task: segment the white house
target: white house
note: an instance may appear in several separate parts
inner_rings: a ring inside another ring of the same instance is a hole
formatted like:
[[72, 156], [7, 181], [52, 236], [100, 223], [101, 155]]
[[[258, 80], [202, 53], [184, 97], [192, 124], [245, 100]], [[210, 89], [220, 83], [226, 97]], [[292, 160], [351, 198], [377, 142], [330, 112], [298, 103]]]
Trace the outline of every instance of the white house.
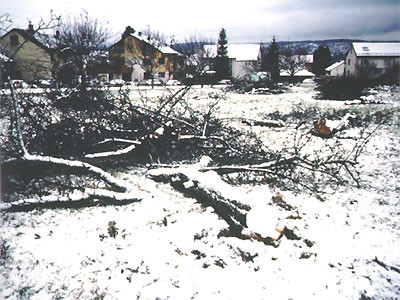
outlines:
[[345, 69], [345, 61], [343, 60], [336, 62], [330, 66], [325, 69], [327, 75], [334, 77], [339, 77], [344, 75]]
[[360, 42], [353, 42], [347, 54], [345, 64], [345, 72], [346, 76], [358, 76], [361, 68], [369, 66], [375, 66], [375, 72], [374, 77], [377, 77], [383, 74], [388, 70], [397, 66], [400, 65], [400, 42], [366, 42], [368, 43]]
[[[262, 56], [261, 51], [261, 46], [258, 44], [229, 44], [227, 48], [228, 55], [230, 62], [230, 68], [231, 74], [233, 78], [242, 78], [248, 75], [252, 72], [257, 71], [261, 63]], [[205, 45], [205, 51], [212, 57], [216, 57], [217, 53], [217, 45]]]

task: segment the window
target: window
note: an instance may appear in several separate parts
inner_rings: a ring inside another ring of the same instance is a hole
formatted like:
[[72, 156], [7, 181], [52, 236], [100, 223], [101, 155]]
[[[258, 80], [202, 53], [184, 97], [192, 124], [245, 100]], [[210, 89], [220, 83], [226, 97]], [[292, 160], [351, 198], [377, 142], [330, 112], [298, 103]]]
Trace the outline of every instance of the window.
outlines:
[[362, 51], [369, 51], [369, 48], [365, 46], [361, 48], [364, 50]]
[[161, 78], [165, 78], [165, 72], [159, 72], [159, 77]]
[[349, 58], [347, 64], [350, 65], [350, 60]]
[[145, 58], [143, 59], [143, 63], [146, 67], [147, 66], [151, 65], [151, 62], [149, 58]]
[[19, 44], [18, 36], [16, 35], [12, 35], [11, 34], [10, 39], [11, 46], [15, 46]]
[[384, 66], [386, 67], [390, 67], [392, 64], [392, 59], [388, 58], [385, 58], [384, 61]]
[[159, 64], [164, 64], [165, 62], [165, 57], [160, 57], [158, 60]]

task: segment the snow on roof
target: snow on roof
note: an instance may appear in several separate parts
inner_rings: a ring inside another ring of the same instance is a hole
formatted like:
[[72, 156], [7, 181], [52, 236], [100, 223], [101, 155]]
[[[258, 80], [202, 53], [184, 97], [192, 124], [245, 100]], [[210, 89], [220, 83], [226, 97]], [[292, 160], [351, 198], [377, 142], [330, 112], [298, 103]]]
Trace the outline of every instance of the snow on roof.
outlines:
[[[297, 71], [294, 75], [296, 77], [314, 77], [315, 75], [315, 74], [305, 69]], [[287, 77], [285, 76], [290, 76], [290, 73], [288, 71], [284, 70], [280, 72], [280, 76]]]
[[[256, 61], [258, 58], [260, 51], [260, 45], [258, 44], [229, 44], [228, 47], [228, 57], [232, 59], [235, 59], [239, 61]], [[217, 45], [205, 45], [205, 50], [209, 53], [211, 57], [216, 57], [217, 53]]]
[[180, 53], [168, 46], [164, 46], [160, 48], [160, 51], [164, 54], [175, 54], [180, 55]]
[[315, 74], [305, 69], [304, 69], [302, 70], [301, 70], [295, 73], [295, 76], [299, 76], [303, 77], [304, 76], [311, 77], [315, 76]]
[[354, 49], [357, 56], [400, 56], [400, 44], [399, 42], [383, 43], [385, 42], [377, 43], [372, 43], [354, 42], [356, 43], [352, 43]]
[[341, 61], [339, 61], [324, 69], [327, 71], [331, 71], [336, 68], [345, 63], [344, 62], [342, 59]]
[[141, 34], [143, 33], [136, 34], [138, 33], [131, 33], [130, 35], [135, 38], [148, 44], [156, 48], [161, 52], [164, 54], [174, 54], [181, 55], [180, 53], [170, 47], [165, 45], [161, 45], [161, 42], [153, 38], [146, 35]]

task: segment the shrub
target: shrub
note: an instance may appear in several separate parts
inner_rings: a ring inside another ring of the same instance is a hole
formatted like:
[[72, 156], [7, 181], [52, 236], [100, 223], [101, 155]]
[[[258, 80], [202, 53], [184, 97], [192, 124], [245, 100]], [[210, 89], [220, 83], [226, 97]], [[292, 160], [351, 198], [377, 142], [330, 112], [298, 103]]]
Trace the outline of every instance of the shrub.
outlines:
[[323, 77], [318, 79], [317, 80], [317, 88], [316, 88], [319, 93], [319, 98], [322, 99], [342, 100], [357, 99], [363, 94], [363, 90], [370, 85], [369, 80], [353, 77], [340, 77], [336, 78], [328, 77]]

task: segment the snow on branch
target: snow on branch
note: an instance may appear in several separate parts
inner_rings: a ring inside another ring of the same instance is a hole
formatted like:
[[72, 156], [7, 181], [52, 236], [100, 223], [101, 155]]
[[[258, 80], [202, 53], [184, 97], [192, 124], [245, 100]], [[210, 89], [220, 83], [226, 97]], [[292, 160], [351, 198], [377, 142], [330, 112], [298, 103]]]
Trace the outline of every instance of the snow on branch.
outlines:
[[241, 202], [240, 195], [232, 192], [232, 187], [221, 179], [218, 174], [212, 171], [205, 172], [201, 172], [203, 167], [200, 163], [187, 166], [180, 166], [177, 168], [161, 168], [149, 170], [147, 174], [150, 178], [157, 181], [168, 182], [176, 189], [195, 198], [204, 205], [213, 207], [218, 215], [228, 223], [231, 231], [239, 234], [246, 226], [246, 219], [245, 214], [251, 207]]
[[121, 155], [126, 154], [136, 149], [136, 145], [132, 145], [130, 146], [119, 150], [113, 151], [103, 152], [99, 153], [89, 154], [85, 155], [85, 158], [102, 158]]
[[119, 205], [128, 203], [137, 202], [141, 200], [136, 192], [132, 191], [122, 193], [101, 189], [86, 188], [82, 191], [76, 190], [72, 193], [70, 193], [66, 196], [49, 196], [38, 199], [37, 198], [25, 199], [12, 202], [4, 202], [0, 203], [0, 211], [27, 211], [39, 208], [58, 208], [85, 207], [103, 204]]
[[219, 217], [226, 221], [229, 227], [226, 234], [245, 239], [251, 239], [263, 242], [268, 245], [277, 246], [277, 240], [287, 231], [284, 219], [284, 215], [276, 206], [267, 204], [274, 199], [271, 193], [268, 189], [264, 190], [260, 193], [248, 193], [225, 182], [221, 178], [215, 171], [210, 170], [207, 166], [211, 160], [208, 156], [203, 156], [198, 163], [191, 165], [181, 165], [177, 167], [163, 168], [153, 169], [148, 171], [147, 175], [154, 180], [170, 183], [172, 187], [188, 196], [193, 197], [202, 204], [206, 206], [211, 206]]
[[26, 153], [23, 157], [24, 160], [42, 162], [65, 166], [73, 168], [77, 168], [84, 169], [94, 174], [112, 186], [121, 190], [125, 192], [129, 191], [131, 188], [131, 184], [123, 180], [118, 179], [109, 173], [100, 168], [85, 162], [80, 161], [76, 160], [71, 160], [53, 157], [49, 156], [33, 155]]

